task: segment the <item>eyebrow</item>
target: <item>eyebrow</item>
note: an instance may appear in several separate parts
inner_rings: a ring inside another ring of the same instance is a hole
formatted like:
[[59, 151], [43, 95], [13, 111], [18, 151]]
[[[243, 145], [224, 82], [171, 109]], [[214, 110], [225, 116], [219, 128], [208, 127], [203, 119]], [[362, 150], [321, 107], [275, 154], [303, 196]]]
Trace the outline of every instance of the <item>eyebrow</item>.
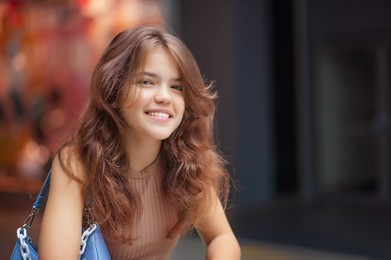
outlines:
[[[136, 73], [136, 77], [147, 76], [149, 76], [153, 78], [160, 79], [161, 79], [161, 77], [155, 73], [150, 72], [146, 71], [143, 71], [141, 72], [137, 74]], [[182, 80], [180, 77], [178, 78], [173, 79], [173, 81], [177, 81], [182, 82]]]

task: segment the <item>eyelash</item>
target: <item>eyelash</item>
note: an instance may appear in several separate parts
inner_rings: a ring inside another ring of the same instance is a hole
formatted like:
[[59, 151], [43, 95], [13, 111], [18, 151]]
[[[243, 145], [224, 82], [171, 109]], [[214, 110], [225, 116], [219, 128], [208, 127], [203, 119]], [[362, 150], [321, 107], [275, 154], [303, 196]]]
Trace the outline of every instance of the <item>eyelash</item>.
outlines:
[[174, 86], [170, 87], [178, 91], [182, 91], [183, 88], [181, 87], [183, 86], [175, 85]]
[[141, 80], [139, 83], [143, 85], [153, 85], [152, 81], [148, 80]]
[[[150, 80], [144, 79], [145, 80], [141, 80], [139, 83], [139, 84], [144, 85], [154, 85], [154, 83]], [[170, 87], [177, 91], [182, 91], [183, 89], [183, 87], [179, 85], [174, 85]]]

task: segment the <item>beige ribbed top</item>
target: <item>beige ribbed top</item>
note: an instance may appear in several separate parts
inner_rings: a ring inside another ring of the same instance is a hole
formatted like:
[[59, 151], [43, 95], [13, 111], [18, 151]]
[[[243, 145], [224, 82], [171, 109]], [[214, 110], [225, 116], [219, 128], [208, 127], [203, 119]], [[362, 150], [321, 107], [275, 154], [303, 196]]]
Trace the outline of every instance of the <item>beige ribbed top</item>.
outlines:
[[136, 171], [132, 170], [130, 176], [131, 180], [130, 185], [139, 192], [142, 201], [143, 209], [143, 213], [141, 219], [132, 232], [132, 236], [137, 239], [130, 245], [122, 244], [116, 241], [105, 239], [112, 259], [155, 260], [169, 259], [169, 255], [179, 240], [179, 236], [171, 239], [166, 238], [167, 232], [175, 223], [176, 217], [175, 211], [172, 205], [164, 197], [162, 189], [162, 175], [159, 169], [159, 160], [156, 160], [155, 162], [142, 171]]

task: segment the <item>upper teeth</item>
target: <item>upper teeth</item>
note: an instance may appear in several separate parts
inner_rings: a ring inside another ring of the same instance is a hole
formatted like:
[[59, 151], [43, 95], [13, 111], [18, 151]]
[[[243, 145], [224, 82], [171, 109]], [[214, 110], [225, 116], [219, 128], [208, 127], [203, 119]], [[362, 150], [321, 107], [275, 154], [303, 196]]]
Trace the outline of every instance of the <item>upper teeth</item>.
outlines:
[[168, 118], [169, 116], [169, 114], [161, 112], [149, 112], [148, 114], [151, 116], [159, 117], [164, 118]]

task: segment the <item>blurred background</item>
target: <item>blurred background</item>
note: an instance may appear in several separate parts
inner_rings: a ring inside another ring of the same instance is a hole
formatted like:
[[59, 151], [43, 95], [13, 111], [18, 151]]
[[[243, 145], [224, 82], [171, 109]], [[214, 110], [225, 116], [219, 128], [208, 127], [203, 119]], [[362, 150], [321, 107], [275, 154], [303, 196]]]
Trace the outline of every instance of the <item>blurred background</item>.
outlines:
[[[219, 144], [230, 163], [229, 169], [236, 187], [227, 214], [242, 246], [243, 259], [391, 259], [391, 140], [391, 1], [385, 0], [183, 0], [15, 0], [0, 2], [0, 259], [8, 259], [15, 242], [15, 232], [28, 215], [33, 201], [30, 197], [36, 195], [50, 166], [50, 161], [57, 148], [64, 141], [86, 99], [92, 70], [111, 38], [124, 29], [146, 24], [170, 26], [191, 49], [206, 79], [215, 80], [218, 93], [217, 134]], [[204, 249], [196, 234], [183, 238], [173, 255], [173, 259], [202, 259]], [[41, 214], [28, 232], [37, 242]]]

